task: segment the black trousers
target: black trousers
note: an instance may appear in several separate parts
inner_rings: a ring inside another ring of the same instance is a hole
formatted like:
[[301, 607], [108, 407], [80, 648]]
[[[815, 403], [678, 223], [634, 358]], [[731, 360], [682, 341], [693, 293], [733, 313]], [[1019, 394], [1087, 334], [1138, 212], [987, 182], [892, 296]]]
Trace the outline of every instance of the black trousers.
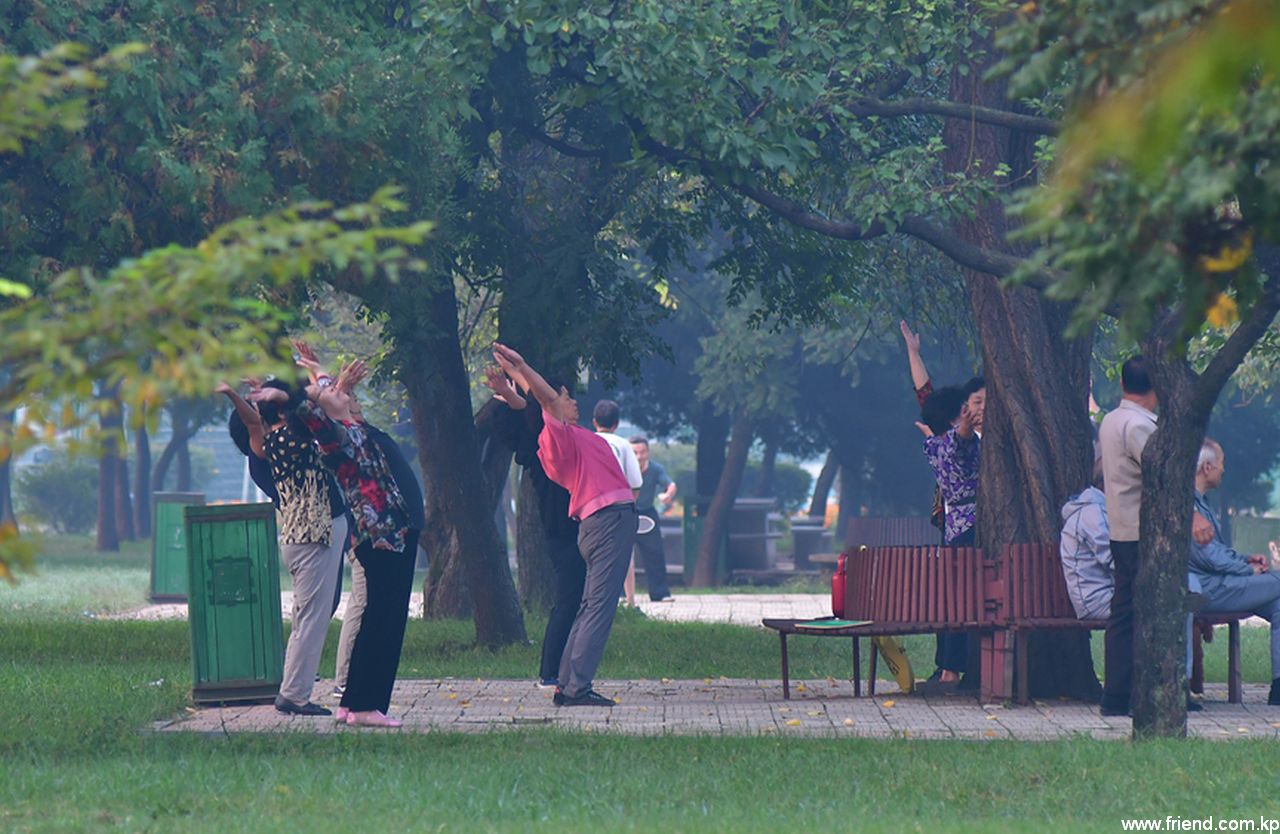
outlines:
[[[968, 651], [969, 643], [968, 634], [963, 632], [938, 634], [935, 655], [935, 665], [937, 669], [961, 674], [965, 672], [968, 661]], [[972, 527], [959, 535], [946, 546], [959, 547], [972, 547], [976, 541], [976, 529]]]
[[670, 595], [662, 536], [657, 513], [651, 510], [638, 512], [642, 516], [646, 516], [654, 520], [655, 528], [647, 534], [637, 535], [636, 545], [645, 574], [648, 591], [651, 600], [655, 601], [663, 599]]
[[1116, 709], [1129, 709], [1133, 672], [1134, 640], [1134, 602], [1133, 598], [1134, 584], [1139, 565], [1139, 541], [1111, 541], [1113, 560], [1115, 584], [1105, 636], [1104, 685], [1102, 706]]
[[555, 602], [550, 612], [543, 638], [539, 677], [543, 680], [557, 678], [565, 645], [576, 615], [581, 603], [586, 573], [586, 564], [578, 549], [576, 535], [566, 538], [547, 538], [547, 544], [552, 564], [556, 590]]
[[340, 705], [356, 712], [375, 710], [387, 713], [401, 654], [413, 581], [417, 541], [420, 531], [410, 530], [406, 538], [405, 552], [375, 550], [367, 539], [356, 546], [355, 554], [365, 572], [367, 593], [367, 605], [353, 647], [346, 690]]

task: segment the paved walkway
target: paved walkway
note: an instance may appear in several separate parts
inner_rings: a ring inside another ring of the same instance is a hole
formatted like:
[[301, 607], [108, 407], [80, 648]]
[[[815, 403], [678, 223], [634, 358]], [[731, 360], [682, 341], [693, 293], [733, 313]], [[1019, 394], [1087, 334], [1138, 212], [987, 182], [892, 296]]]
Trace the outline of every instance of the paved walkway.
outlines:
[[[481, 732], [536, 727], [636, 735], [722, 735], [948, 739], [1039, 741], [1079, 737], [1127, 739], [1132, 729], [1129, 718], [1101, 718], [1096, 707], [1076, 702], [1041, 702], [1025, 707], [981, 706], [973, 698], [901, 696], [854, 697], [850, 681], [827, 679], [793, 683], [793, 699], [784, 702], [779, 680], [721, 680], [599, 681], [596, 688], [619, 703], [613, 708], [588, 707], [558, 708], [551, 704], [551, 691], [537, 689], [531, 681], [493, 680], [408, 680], [397, 683], [390, 713], [406, 722], [400, 732]], [[269, 705], [198, 709], [176, 720], [158, 722], [154, 728], [163, 732], [190, 732], [219, 735], [265, 732], [388, 732], [339, 726], [330, 718], [286, 717]], [[1189, 716], [1189, 734], [1212, 739], [1280, 737], [1280, 708], [1266, 707], [1266, 687], [1247, 684], [1244, 705], [1227, 704], [1225, 686], [1209, 685], [1204, 711]], [[315, 700], [336, 707], [328, 680], [317, 685]]]
[[[759, 627], [763, 618], [813, 618], [831, 615], [830, 596], [821, 594], [689, 594], [678, 594], [671, 602], [655, 603], [642, 594], [637, 597], [637, 605], [641, 611], [652, 618], [680, 622], [703, 622], [726, 623]], [[186, 619], [188, 606], [182, 603], [152, 605], [115, 615], [105, 615], [102, 619], [134, 619], [145, 620]], [[410, 602], [410, 617], [421, 617], [423, 601], [421, 593], [413, 593]], [[281, 609], [286, 620], [291, 616], [292, 591], [281, 593]], [[349, 594], [344, 593], [335, 617], [342, 619]]]

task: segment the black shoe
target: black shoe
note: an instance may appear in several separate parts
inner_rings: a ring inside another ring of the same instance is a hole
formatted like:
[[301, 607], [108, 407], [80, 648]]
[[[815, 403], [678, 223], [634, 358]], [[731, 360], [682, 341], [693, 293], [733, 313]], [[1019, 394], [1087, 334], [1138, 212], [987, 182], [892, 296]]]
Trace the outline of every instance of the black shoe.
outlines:
[[557, 691], [553, 697], [553, 703], [557, 706], [583, 706], [612, 707], [617, 704], [614, 700], [601, 695], [593, 690], [589, 690], [577, 696], [567, 696], [561, 691]]
[[1100, 706], [1100, 715], [1110, 717], [1129, 716], [1131, 712], [1128, 698], [1111, 700], [1110, 701], [1104, 696], [1103, 700]]
[[1275, 678], [1272, 682], [1268, 699], [1268, 705], [1273, 706], [1280, 706], [1280, 678]]
[[1204, 710], [1203, 705], [1189, 697], [1188, 695], [1186, 703], [1186, 710], [1188, 713], [1193, 712], [1199, 712]]
[[298, 705], [278, 695], [274, 702], [275, 709], [279, 712], [285, 714], [307, 716], [327, 716], [332, 715], [331, 710], [312, 701], [302, 705]]

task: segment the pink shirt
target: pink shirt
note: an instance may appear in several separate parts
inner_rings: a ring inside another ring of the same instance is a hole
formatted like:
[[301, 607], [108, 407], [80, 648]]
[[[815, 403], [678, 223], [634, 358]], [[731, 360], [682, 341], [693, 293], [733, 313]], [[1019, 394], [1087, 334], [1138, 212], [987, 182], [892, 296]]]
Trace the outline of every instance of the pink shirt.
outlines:
[[601, 509], [614, 504], [633, 501], [634, 495], [609, 444], [600, 436], [579, 426], [548, 417], [538, 438], [538, 457], [548, 477], [568, 491], [570, 496], [569, 516], [579, 520], [584, 519]]

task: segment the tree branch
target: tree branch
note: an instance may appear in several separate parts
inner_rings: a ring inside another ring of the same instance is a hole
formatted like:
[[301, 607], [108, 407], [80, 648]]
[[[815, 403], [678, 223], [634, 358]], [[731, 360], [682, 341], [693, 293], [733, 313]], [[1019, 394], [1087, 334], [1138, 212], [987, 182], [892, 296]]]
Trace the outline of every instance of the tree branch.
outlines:
[[1051, 119], [994, 108], [971, 105], [952, 101], [913, 97], [890, 102], [877, 99], [864, 99], [849, 106], [849, 111], [861, 116], [895, 117], [917, 115], [933, 115], [972, 121], [1036, 134], [1057, 136], [1062, 127]]
[[530, 124], [522, 123], [518, 127], [533, 138], [564, 155], [577, 158], [602, 158], [606, 156], [606, 148], [590, 148], [576, 145], [567, 141], [551, 136]]
[[[1270, 326], [1280, 309], [1280, 269], [1272, 268], [1268, 273], [1261, 296], [1243, 320], [1195, 381], [1192, 400], [1192, 409], [1203, 407], [1206, 414], [1230, 377], [1248, 353]], [[1280, 267], [1280, 254], [1273, 249], [1264, 253], [1261, 246], [1257, 255], [1260, 261], [1273, 261]]]

